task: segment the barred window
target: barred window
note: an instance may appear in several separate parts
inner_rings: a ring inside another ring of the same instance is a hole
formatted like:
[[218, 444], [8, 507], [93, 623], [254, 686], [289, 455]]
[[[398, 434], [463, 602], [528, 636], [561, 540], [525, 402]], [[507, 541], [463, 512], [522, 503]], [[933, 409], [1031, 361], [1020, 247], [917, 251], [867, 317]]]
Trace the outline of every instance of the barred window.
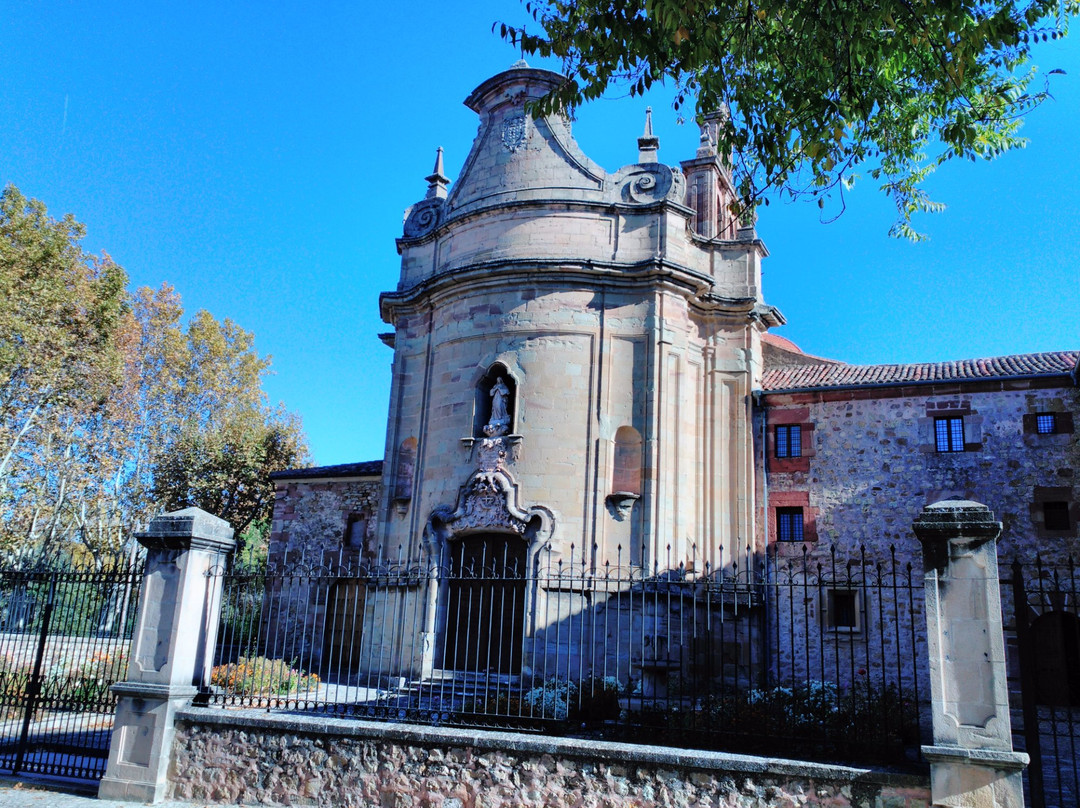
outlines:
[[775, 454], [777, 458], [802, 457], [801, 425], [781, 425], [776, 427]]
[[962, 416], [935, 417], [935, 443], [937, 452], [941, 453], [950, 452], [964, 452], [964, 425]]
[[1038, 413], [1036, 416], [1036, 434], [1054, 434], [1056, 431], [1056, 420], [1055, 413]]
[[1062, 501], [1047, 501], [1042, 503], [1044, 522], [1044, 528], [1048, 530], [1068, 531], [1071, 527], [1069, 509], [1069, 503]]
[[804, 537], [804, 529], [803, 509], [799, 507], [782, 507], [777, 509], [777, 540], [782, 541], [802, 541]]
[[856, 632], [861, 630], [858, 591], [854, 589], [830, 589], [826, 592], [826, 628], [836, 631]]

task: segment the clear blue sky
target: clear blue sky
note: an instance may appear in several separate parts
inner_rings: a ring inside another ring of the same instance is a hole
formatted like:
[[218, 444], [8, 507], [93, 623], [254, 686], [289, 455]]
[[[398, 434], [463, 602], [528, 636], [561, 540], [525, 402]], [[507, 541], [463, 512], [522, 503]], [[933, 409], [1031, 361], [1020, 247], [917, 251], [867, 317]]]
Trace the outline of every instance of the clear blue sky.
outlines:
[[[8, 1], [0, 21], [0, 179], [45, 202], [56, 217], [70, 211], [88, 225], [87, 249], [108, 251], [139, 285], [175, 284], [189, 312], [204, 308], [256, 332], [258, 350], [274, 355], [269, 395], [302, 415], [317, 464], [329, 464], [382, 457], [391, 352], [379, 343], [378, 293], [395, 287], [399, 266], [394, 244], [405, 207], [423, 197], [436, 146], [445, 147], [447, 173], [455, 178], [476, 132], [477, 119], [461, 102], [477, 84], [516, 60], [517, 53], [490, 32], [493, 21], [521, 22], [525, 11], [516, 1], [379, 3], [39, 2]], [[1024, 129], [1032, 144], [992, 163], [950, 165], [929, 186], [949, 210], [917, 222], [931, 240], [918, 246], [886, 237], [894, 212], [868, 180], [848, 195], [847, 212], [834, 224], [822, 224], [814, 204], [774, 204], [760, 213], [759, 232], [772, 252], [765, 264], [765, 295], [789, 320], [778, 332], [813, 353], [857, 363], [925, 361], [1080, 348], [1080, 150], [1080, 29], [1070, 41], [1043, 45], [1039, 66], [1067, 70], [1052, 83], [1057, 100], [1034, 112]], [[633, 161], [646, 103], [653, 105], [661, 159], [673, 164], [694, 154], [697, 127], [679, 126], [662, 89], [646, 99], [602, 100], [580, 110], [574, 131], [585, 152], [610, 171]]]

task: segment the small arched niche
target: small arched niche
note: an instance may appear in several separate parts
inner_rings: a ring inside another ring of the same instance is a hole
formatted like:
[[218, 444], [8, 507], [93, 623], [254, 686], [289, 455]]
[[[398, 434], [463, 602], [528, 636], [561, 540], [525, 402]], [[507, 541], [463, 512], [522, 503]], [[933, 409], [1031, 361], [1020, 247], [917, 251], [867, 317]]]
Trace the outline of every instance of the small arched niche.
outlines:
[[516, 423], [517, 383], [505, 365], [500, 362], [495, 362], [477, 383], [473, 432], [474, 437], [497, 437], [515, 433]]

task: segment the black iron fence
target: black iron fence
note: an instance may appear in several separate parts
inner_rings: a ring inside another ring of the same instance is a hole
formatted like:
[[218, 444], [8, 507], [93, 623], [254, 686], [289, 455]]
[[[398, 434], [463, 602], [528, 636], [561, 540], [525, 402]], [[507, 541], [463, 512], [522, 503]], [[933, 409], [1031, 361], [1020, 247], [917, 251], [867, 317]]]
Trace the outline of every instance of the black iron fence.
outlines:
[[0, 771], [36, 773], [97, 780], [104, 774], [116, 700], [109, 687], [126, 676], [129, 646], [136, 615], [143, 572], [141, 562], [130, 562], [103, 569], [69, 565], [62, 569], [0, 569]]
[[1062, 566], [1050, 566], [1038, 558], [1028, 565], [1014, 560], [1007, 581], [1004, 620], [1008, 639], [1016, 650], [1010, 657], [1010, 676], [1014, 700], [1019, 696], [1019, 710], [1013, 710], [1014, 746], [1030, 755], [1031, 762], [1025, 773], [1026, 801], [1034, 808], [1070, 808], [1080, 803], [1080, 637], [1080, 582], [1075, 564], [1071, 558]]
[[441, 560], [400, 558], [369, 565], [344, 555], [314, 559], [291, 555], [259, 573], [216, 571], [223, 579], [223, 607], [215, 664], [204, 694], [209, 703], [222, 706], [315, 711], [373, 719], [494, 727], [818, 759], [899, 764], [916, 760], [927, 708], [922, 697], [921, 586], [913, 586], [910, 569], [891, 556], [882, 561], [830, 555], [821, 563], [807, 555], [779, 563], [771, 559], [755, 574], [725, 565], [667, 559], [649, 569], [627, 564], [591, 564], [572, 550], [567, 561], [535, 555], [501, 537], [479, 536], [459, 541]]

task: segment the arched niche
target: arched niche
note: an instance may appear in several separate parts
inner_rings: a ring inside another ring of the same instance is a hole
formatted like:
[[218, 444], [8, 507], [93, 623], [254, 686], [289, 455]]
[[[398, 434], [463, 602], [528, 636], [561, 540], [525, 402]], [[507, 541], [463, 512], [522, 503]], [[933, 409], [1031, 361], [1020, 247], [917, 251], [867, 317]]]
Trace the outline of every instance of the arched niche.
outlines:
[[474, 413], [473, 436], [478, 438], [485, 437], [496, 437], [514, 433], [516, 426], [518, 385], [516, 380], [502, 362], [495, 362], [477, 382]]
[[634, 506], [641, 499], [643, 468], [643, 443], [640, 433], [633, 427], [625, 425], [618, 428], [614, 436], [610, 490], [606, 502], [609, 514], [618, 522], [626, 523], [611, 535], [619, 543], [616, 557], [617, 563], [645, 564], [646, 551], [642, 544], [642, 529], [640, 509], [635, 519]]

